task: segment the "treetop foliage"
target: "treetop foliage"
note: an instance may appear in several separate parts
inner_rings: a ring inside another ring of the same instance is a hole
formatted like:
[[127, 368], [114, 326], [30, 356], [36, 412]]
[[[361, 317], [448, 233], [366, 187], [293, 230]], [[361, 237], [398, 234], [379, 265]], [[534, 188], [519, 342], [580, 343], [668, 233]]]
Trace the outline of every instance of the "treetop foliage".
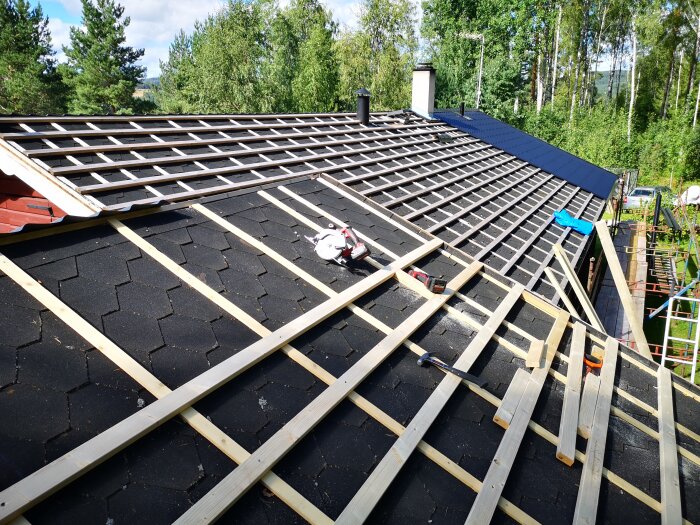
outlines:
[[111, 0], [82, 0], [82, 27], [70, 27], [70, 46], [64, 46], [63, 50], [69, 61], [62, 69], [64, 80], [71, 91], [69, 110], [75, 113], [101, 114], [129, 113], [134, 111], [136, 103], [133, 94], [137, 84], [144, 77], [145, 68], [136, 64], [144, 53], [144, 49], [135, 49], [126, 45], [125, 29], [130, 23], [129, 17], [123, 18], [125, 8]]
[[32, 8], [27, 0], [0, 0], [0, 113], [45, 113], [63, 110], [63, 88], [56, 70], [56, 62], [51, 44], [51, 39], [48, 27], [48, 19], [44, 17], [41, 7]]

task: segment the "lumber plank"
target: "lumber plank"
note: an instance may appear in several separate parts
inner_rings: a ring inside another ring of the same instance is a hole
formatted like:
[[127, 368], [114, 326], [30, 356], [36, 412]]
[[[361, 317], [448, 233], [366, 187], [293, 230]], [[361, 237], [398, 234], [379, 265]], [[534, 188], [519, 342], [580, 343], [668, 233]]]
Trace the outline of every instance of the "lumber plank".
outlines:
[[[351, 139], [329, 140], [309, 143], [295, 144], [289, 144], [281, 146], [266, 146], [260, 148], [190, 154], [182, 156], [145, 157], [138, 159], [120, 161], [104, 162], [53, 168], [51, 172], [55, 175], [75, 174], [96, 171], [120, 169], [157, 165], [161, 166], [167, 164], [233, 158], [243, 156], [248, 157], [252, 155], [264, 155], [290, 151], [324, 149], [334, 146], [340, 146], [367, 143], [369, 139], [365, 137]], [[404, 133], [399, 133], [391, 136], [391, 139], [395, 139], [430, 136], [431, 141], [436, 141], [433, 130]], [[210, 144], [209, 140], [201, 140], [197, 142], [199, 146]], [[314, 158], [314, 153], [308, 153], [300, 158]], [[94, 153], [94, 148], [88, 148], [89, 153]], [[164, 148], [164, 143], [155, 143]], [[324, 138], [328, 138], [328, 134], [324, 134]], [[464, 155], [472, 152], [465, 151]], [[255, 137], [260, 142], [260, 137]], [[230, 138], [229, 143], [234, 141]], [[468, 143], [476, 142], [473, 140]]]
[[592, 373], [588, 373], [585, 378], [578, 419], [578, 425], [577, 429], [579, 434], [586, 439], [590, 437], [600, 386], [600, 377]]
[[148, 406], [6, 489], [0, 495], [0, 519], [19, 514], [33, 501], [51, 494], [69, 482], [107, 459], [178, 413], [184, 410], [214, 390], [340, 310], [346, 305], [392, 277], [396, 271], [418, 260], [441, 246], [442, 242], [437, 239], [429, 242], [372, 274], [325, 302], [300, 316], [286, 325], [215, 366]]
[[[447, 374], [414, 417], [404, 433], [399, 437], [337, 519], [336, 524], [353, 524], [365, 521], [377, 503], [446, 404], [461, 382], [460, 378], [451, 374]], [[521, 285], [516, 285], [502, 301], [494, 314], [472, 340], [453, 366], [461, 370], [468, 371], [477, 359], [505, 318], [519, 299], [524, 289]]]
[[[110, 191], [144, 185], [183, 180], [205, 176], [228, 175], [239, 173], [246, 173], [255, 170], [279, 168], [288, 165], [303, 164], [307, 162], [341, 158], [350, 154], [357, 155], [373, 153], [398, 148], [394, 143], [349, 151], [345, 150], [302, 157], [294, 157], [286, 159], [215, 168], [190, 170], [175, 174], [147, 176], [134, 180], [125, 180], [77, 187], [77, 191], [83, 194]], [[342, 164], [335, 167], [328, 166], [314, 170], [308, 172], [336, 171], [366, 164], [371, 160], [376, 163], [377, 159], [370, 159], [350, 163]], [[404, 143], [402, 146], [413, 146], [428, 145], [434, 141], [433, 137]], [[448, 148], [455, 148], [461, 146], [462, 142], [455, 142], [450, 144], [425, 148], [431, 152]], [[386, 155], [382, 160], [388, 160], [405, 157], [405, 153]], [[53, 173], [64, 174], [65, 172], [57, 172], [58, 168]], [[185, 157], [177, 157], [182, 162]], [[70, 168], [60, 168], [66, 171]], [[260, 183], [265, 179], [258, 179]], [[415, 153], [419, 153], [424, 150], [419, 150]], [[251, 154], [255, 153], [251, 149]]]
[[[660, 504], [617, 475], [604, 469], [603, 474], [609, 481], [645, 504], [656, 510], [660, 509]], [[259, 194], [295, 218], [313, 229], [317, 230], [321, 227], [262, 190]], [[555, 435], [545, 429], [534, 421], [530, 421], [528, 425], [531, 430], [556, 447], [559, 441]], [[446, 304], [447, 310], [461, 322], [477, 330], [481, 330], [482, 325], [470, 317]], [[501, 401], [487, 391], [482, 389], [475, 385], [464, 382], [467, 387], [479, 396], [496, 407], [500, 405]], [[499, 501], [499, 507], [510, 516], [522, 523], [525, 521], [522, 514], [514, 515], [521, 510], [512, 505], [508, 505], [502, 497]], [[505, 340], [494, 334], [493, 340], [502, 345], [522, 359], [526, 357], [526, 353]], [[476, 480], [467, 473], [462, 473], [459, 479], [469, 487], [476, 491], [480, 490], [481, 482]], [[365, 320], [386, 334], [393, 329], [369, 315]], [[335, 293], [330, 288], [317, 281], [310, 280], [310, 276], [302, 271], [298, 275], [316, 286], [326, 287], [326, 294]], [[408, 339], [405, 344], [413, 352], [419, 356], [423, 354], [425, 350]], [[437, 463], [443, 468], [454, 475], [454, 466], [448, 459], [447, 463]], [[566, 378], [557, 372], [550, 369], [550, 374], [559, 382], [566, 383]], [[477, 303], [472, 304], [488, 316], [493, 313]], [[400, 428], [393, 424], [386, 427], [396, 434], [400, 434]], [[576, 459], [582, 462], [585, 458], [583, 453], [576, 451]], [[569, 357], [557, 352], [558, 357], [565, 362], [569, 362]], [[597, 341], [597, 337], [592, 334], [585, 335], [593, 341]], [[355, 394], [350, 394], [349, 399], [354, 402]], [[423, 441], [417, 448], [423, 452]], [[261, 245], [257, 247], [265, 253], [265, 247]], [[459, 298], [464, 299], [463, 294], [455, 294]], [[358, 309], [356, 313], [363, 314], [364, 310]], [[430, 459], [441, 457], [439, 453]], [[633, 403], [637, 398], [630, 398]], [[530, 336], [523, 332], [525, 338]], [[569, 325], [574, 327], [576, 322]], [[293, 264], [290, 269], [294, 270]], [[627, 415], [622, 412], [621, 416]], [[406, 284], [410, 284], [410, 279]]]
[[530, 379], [530, 375], [526, 370], [519, 368], [511, 381], [502, 401], [493, 418], [494, 422], [506, 430], [509, 427], [515, 412], [525, 392], [528, 383]]
[[531, 368], [536, 368], [541, 367], [543, 358], [545, 354], [545, 343], [543, 340], [535, 339], [531, 341], [525, 362], [526, 367]]
[[557, 446], [556, 457], [567, 465], [572, 466], [575, 461], [576, 444], [583, 366], [583, 360], [585, 349], [586, 327], [581, 323], [574, 323], [573, 332], [567, 372], [567, 380], [565, 388], [559, 433], [559, 442]]
[[292, 419], [254, 452], [248, 460], [243, 463], [205, 495], [174, 523], [182, 524], [194, 522], [201, 523], [214, 521], [232, 505], [329, 413], [358, 385], [417, 329], [421, 326], [450, 298], [480, 270], [482, 264], [474, 263], [449, 282], [445, 293], [433, 297], [422, 305], [393, 331], [375, 346]]
[[483, 488], [478, 494], [465, 523], [469, 525], [479, 525], [490, 522], [506, 482], [521, 443], [527, 429], [550, 367], [568, 324], [569, 314], [561, 310], [547, 337], [547, 354], [544, 368], [535, 369], [530, 375], [525, 392], [518, 406], [510, 425], [504, 435], [483, 481]]
[[659, 423], [659, 433], [660, 437], [659, 448], [660, 456], [661, 508], [662, 525], [680, 524], [682, 520], [682, 513], [676, 440], [674, 410], [671, 383], [671, 372], [664, 367], [659, 366], [657, 373]]
[[[336, 291], [312, 276], [302, 269], [285, 259], [268, 246], [240, 229], [201, 204], [195, 204], [191, 207], [219, 224], [246, 242], [250, 244], [278, 262], [284, 262], [290, 271], [330, 297], [337, 295]], [[461, 482], [476, 492], [481, 489], [481, 482], [476, 478], [425, 442], [421, 441], [417, 447], [419, 451]], [[369, 401], [355, 392], [351, 392], [347, 397], [351, 402], [396, 435], [401, 435], [406, 428]], [[299, 364], [326, 384], [330, 384], [337, 379], [297, 350], [290, 347], [285, 347], [281, 350]], [[506, 514], [520, 523], [536, 525], [536, 521], [508, 500], [501, 498], [498, 505]], [[394, 329], [359, 307], [347, 305], [351, 311], [376, 328], [386, 334], [391, 333]], [[498, 404], [498, 399], [476, 385], [463, 381], [465, 385], [492, 404]], [[427, 350], [407, 339], [404, 345], [418, 356], [423, 355]], [[416, 290], [425, 290], [424, 286], [416, 284], [415, 279], [409, 278], [405, 283], [416, 285]], [[321, 228], [310, 221], [306, 224], [315, 229]], [[455, 294], [456, 298], [463, 294]], [[276, 199], [268, 195], [272, 200]]]
[[600, 389], [594, 417], [593, 426], [586, 450], [586, 459], [581, 477], [574, 516], [573, 523], [579, 525], [593, 525], [596, 521], [605, 450], [617, 360], [619, 342], [610, 336], [606, 343], [604, 362], [601, 371]]
[[[173, 391], [162, 383], [151, 373], [103, 334], [6, 257], [0, 253], [0, 270], [47, 308], [119, 368], [159, 400]], [[231, 459], [237, 463], [244, 461], [250, 454], [205, 417], [192, 408], [187, 408], [180, 415], [186, 422]], [[328, 524], [332, 521], [313, 504], [273, 473], [269, 472], [261, 482], [310, 523]], [[36, 498], [26, 504], [26, 509], [42, 498]], [[4, 518], [0, 512], [0, 520]]]
[[[338, 181], [322, 174], [318, 181], [379, 217], [389, 222], [414, 238], [424, 241], [425, 237], [421, 236], [415, 226], [395, 214], [387, 215], [370, 204], [360, 195], [351, 188], [339, 187]], [[526, 289], [522, 297], [527, 303], [553, 317], [559, 315], [559, 309]], [[656, 417], [656, 410], [637, 398], [616, 387], [615, 392]], [[624, 353], [620, 354], [623, 359], [648, 374], [653, 376], [656, 372], [637, 359]], [[468, 256], [459, 257], [455, 255], [463, 253], [457, 248], [452, 248], [453, 252], [441, 249], [440, 253], [466, 267]], [[684, 395], [700, 401], [700, 395], [694, 393], [678, 382], [673, 381], [673, 388]], [[700, 465], [700, 458], [679, 445], [679, 453], [694, 463]], [[510, 289], [507, 285], [483, 271], [481, 276], [506, 291]], [[495, 335], [494, 340], [517, 355], [520, 350], [504, 340]], [[677, 423], [676, 428], [686, 435], [700, 442], [698, 435], [686, 427]], [[638, 428], [650, 436], [656, 438], [658, 433], [637, 421], [633, 420]], [[590, 332], [586, 335], [591, 341], [603, 347], [605, 340]], [[565, 377], [554, 370], [548, 372], [561, 383], [566, 383]], [[466, 316], [462, 319], [478, 331], [480, 325]], [[624, 419], [627, 414], [613, 406], [613, 414]], [[557, 352], [558, 357], [567, 362], [568, 357]], [[325, 217], [332, 218], [325, 211], [321, 210]], [[376, 243], [380, 250], [387, 252], [382, 246]], [[506, 321], [505, 325], [512, 329]], [[569, 323], [572, 328], [575, 323]]]
[[594, 327], [601, 332], [606, 333], [601, 321], [597, 315], [593, 306], [583, 286], [577, 276], [565, 252], [560, 244], [553, 245], [553, 251], [582, 306], [589, 320]]
[[573, 316], [579, 317], [575, 307], [562, 287], [557, 278], [549, 267], [544, 268], [544, 272], [547, 278], [557, 294], [564, 304], [568, 312]]
[[644, 332], [642, 323], [636, 314], [633, 300], [628, 287], [627, 280], [621, 267], [611, 238], [607, 227], [604, 221], [599, 221], [595, 223], [595, 227], [608, 263], [609, 268], [619, 294], [622, 305], [633, 335], [638, 351], [647, 358], [652, 359], [648, 343]]

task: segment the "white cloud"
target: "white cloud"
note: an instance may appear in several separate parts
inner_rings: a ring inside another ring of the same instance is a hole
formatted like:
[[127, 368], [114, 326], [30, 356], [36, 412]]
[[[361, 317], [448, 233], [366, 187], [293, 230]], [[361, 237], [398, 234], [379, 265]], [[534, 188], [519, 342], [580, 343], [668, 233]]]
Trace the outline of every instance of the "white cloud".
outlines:
[[159, 61], [167, 59], [169, 46], [175, 36], [181, 29], [188, 33], [192, 32], [196, 19], [203, 20], [207, 15], [215, 12], [222, 8], [223, 2], [219, 0], [200, 0], [196, 2], [173, 2], [166, 6], [162, 1], [154, 0], [122, 0], [125, 10], [125, 14], [131, 18], [131, 23], [126, 32], [128, 44], [132, 46], [145, 49], [145, 55], [141, 62], [148, 68], [147, 77], [157, 76], [160, 72]]
[[66, 59], [65, 55], [62, 50], [62, 46], [70, 44], [70, 36], [69, 31], [71, 26], [68, 24], [57, 18], [49, 18], [49, 27], [51, 34], [52, 45], [57, 52], [56, 57], [59, 61], [64, 62]]
[[[188, 33], [193, 31], [196, 20], [202, 20], [222, 8], [227, 0], [199, 0], [195, 2], [183, 1], [141, 0], [118, 0], [125, 8], [125, 15], [130, 17], [131, 23], [126, 32], [128, 45], [146, 50], [141, 63], [148, 68], [147, 76], [152, 77], [160, 74], [159, 61], [167, 59], [169, 46], [175, 36], [181, 29]], [[350, 28], [356, 27], [360, 9], [360, 0], [326, 0], [327, 6], [332, 10], [334, 19], [340, 23], [341, 27]], [[61, 50], [61, 46], [69, 43], [69, 24], [58, 18], [50, 17], [50, 26], [54, 46], [58, 52], [59, 61], [65, 58]], [[68, 14], [78, 18], [81, 14], [81, 0], [58, 0]], [[287, 5], [290, 0], [278, 0], [281, 5]]]

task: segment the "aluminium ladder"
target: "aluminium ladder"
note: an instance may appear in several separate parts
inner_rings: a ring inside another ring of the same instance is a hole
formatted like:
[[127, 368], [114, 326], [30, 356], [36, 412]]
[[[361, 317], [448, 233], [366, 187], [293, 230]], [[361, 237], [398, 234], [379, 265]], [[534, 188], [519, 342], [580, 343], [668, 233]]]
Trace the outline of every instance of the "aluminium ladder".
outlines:
[[[684, 297], [679, 294], [669, 298], [668, 305], [668, 311], [666, 319], [663, 348], [662, 346], [661, 366], [663, 367], [666, 361], [669, 361], [685, 365], [690, 364], [692, 368], [690, 381], [694, 384], [698, 358], [698, 349], [700, 342], [700, 310], [698, 303], [700, 303], [700, 299], [689, 297]], [[684, 343], [686, 347], [683, 353], [687, 356], [689, 349], [688, 345], [692, 345], [692, 356], [691, 360], [668, 356], [668, 351], [669, 341], [674, 341]], [[675, 301], [686, 301], [691, 303], [691, 315], [697, 312], [697, 318], [673, 316], [673, 306]], [[683, 321], [689, 323], [688, 338], [675, 337], [670, 335], [670, 328], [672, 320]], [[693, 324], [695, 329], [693, 337]]]

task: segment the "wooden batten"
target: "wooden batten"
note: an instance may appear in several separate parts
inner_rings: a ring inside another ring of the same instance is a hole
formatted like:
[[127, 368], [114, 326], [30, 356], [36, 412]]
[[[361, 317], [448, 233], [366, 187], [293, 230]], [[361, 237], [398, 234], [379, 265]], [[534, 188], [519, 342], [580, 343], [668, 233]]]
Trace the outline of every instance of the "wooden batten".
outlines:
[[600, 388], [593, 421], [593, 425], [586, 449], [586, 457], [580, 482], [573, 523], [577, 525], [591, 525], [595, 524], [598, 511], [598, 505], [609, 420], [618, 352], [618, 342], [609, 336], [606, 344], [605, 359], [601, 371]]
[[576, 444], [583, 366], [583, 361], [585, 349], [586, 327], [580, 323], [574, 324], [567, 374], [567, 380], [564, 395], [559, 434], [559, 441], [556, 454], [557, 458], [569, 466], [572, 466], [575, 460]]

